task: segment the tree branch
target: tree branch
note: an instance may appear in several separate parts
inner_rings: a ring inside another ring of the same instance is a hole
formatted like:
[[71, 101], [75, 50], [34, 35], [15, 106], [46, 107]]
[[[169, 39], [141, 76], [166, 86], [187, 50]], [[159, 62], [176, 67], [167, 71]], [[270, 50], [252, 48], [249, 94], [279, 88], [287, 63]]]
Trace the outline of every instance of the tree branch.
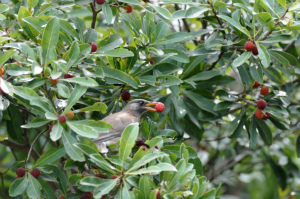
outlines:
[[[23, 145], [13, 142], [9, 140], [2, 140], [4, 141], [0, 141], [0, 144], [2, 144], [11, 148], [12, 151], [16, 150], [17, 151], [23, 152], [24, 153], [28, 153], [29, 149], [31, 148], [26, 145]], [[31, 154], [34, 159], [37, 160], [39, 158], [39, 154], [34, 150], [32, 150], [32, 154]]]

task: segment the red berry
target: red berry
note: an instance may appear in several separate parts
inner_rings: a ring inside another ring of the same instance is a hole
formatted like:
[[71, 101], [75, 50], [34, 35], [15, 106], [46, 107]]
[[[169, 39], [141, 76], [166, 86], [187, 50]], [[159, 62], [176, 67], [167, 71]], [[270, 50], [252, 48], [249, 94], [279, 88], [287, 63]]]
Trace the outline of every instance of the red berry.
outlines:
[[257, 47], [255, 46], [254, 45], [252, 52], [253, 55], [257, 56], [259, 54], [258, 51]]
[[119, 177], [117, 175], [113, 175], [112, 177], [111, 175], [111, 179], [115, 179]]
[[100, 178], [105, 179], [105, 175], [101, 173], [98, 173], [93, 176]]
[[4, 72], [4, 70], [1, 66], [0, 68], [0, 74], [1, 76]]
[[64, 199], [66, 197], [64, 195], [60, 195], [58, 198], [60, 199]]
[[164, 104], [162, 103], [157, 103], [155, 107], [156, 111], [158, 112], [162, 112], [165, 108]]
[[149, 2], [149, 0], [142, 0], [145, 2]]
[[270, 115], [268, 112], [265, 112], [265, 113], [262, 118], [264, 120], [265, 120], [269, 119]]
[[130, 100], [131, 96], [129, 92], [127, 91], [123, 91], [121, 95], [121, 98], [125, 101], [126, 101]]
[[260, 109], [257, 109], [255, 112], [255, 116], [259, 119], [263, 118], [264, 114], [263, 113]]
[[260, 91], [260, 94], [264, 96], [268, 94], [269, 92], [269, 88], [267, 86], [263, 86]]
[[40, 171], [38, 169], [34, 169], [30, 172], [32, 176], [36, 178], [40, 176]]
[[265, 100], [261, 99], [257, 101], [257, 105], [258, 109], [262, 110], [266, 108], [267, 104]]
[[65, 123], [67, 119], [67, 117], [63, 115], [59, 116], [59, 121], [63, 123]]
[[97, 45], [95, 43], [91, 42], [89, 43], [91, 47], [91, 52], [93, 52], [97, 51]]
[[254, 88], [258, 88], [260, 84], [256, 81], [255, 81], [252, 87]]
[[154, 56], [150, 57], [149, 60], [150, 64], [152, 64], [152, 66], [155, 61], [156, 63], [156, 60]]
[[140, 147], [141, 146], [145, 144], [144, 140], [143, 139], [140, 139], [136, 140], [136, 146]]
[[85, 199], [91, 199], [93, 197], [93, 193], [89, 192], [85, 192], [82, 198]]
[[19, 177], [23, 177], [24, 176], [26, 172], [24, 168], [18, 168], [16, 171], [17, 176]]
[[50, 79], [50, 81], [52, 85], [56, 85], [58, 83], [58, 79]]
[[127, 4], [126, 9], [127, 13], [131, 13], [133, 10], [132, 6], [128, 5]]
[[251, 41], [247, 41], [244, 46], [244, 48], [248, 51], [252, 51], [254, 47], [254, 45]]
[[156, 144], [155, 148], [158, 149], [158, 146]]
[[49, 132], [51, 132], [54, 125], [51, 125], [49, 128]]
[[65, 74], [64, 77], [66, 79], [75, 77], [74, 76], [69, 74]]
[[156, 199], [159, 199], [160, 197], [160, 192], [158, 191], [156, 195]]
[[105, 0], [96, 0], [97, 5], [98, 4], [102, 4], [101, 5], [105, 3]]
[[66, 114], [67, 118], [71, 119], [75, 118], [73, 117], [75, 116], [73, 111], [68, 111]]

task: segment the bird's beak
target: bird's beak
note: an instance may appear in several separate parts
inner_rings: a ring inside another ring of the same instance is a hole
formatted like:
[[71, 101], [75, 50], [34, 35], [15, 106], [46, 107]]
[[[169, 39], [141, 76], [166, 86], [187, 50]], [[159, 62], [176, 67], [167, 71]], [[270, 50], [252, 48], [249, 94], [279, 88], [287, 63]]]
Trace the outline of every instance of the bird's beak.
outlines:
[[152, 102], [148, 103], [144, 106], [147, 107], [147, 111], [149, 111], [156, 112], [156, 109], [149, 106], [155, 105], [158, 103], [156, 102]]

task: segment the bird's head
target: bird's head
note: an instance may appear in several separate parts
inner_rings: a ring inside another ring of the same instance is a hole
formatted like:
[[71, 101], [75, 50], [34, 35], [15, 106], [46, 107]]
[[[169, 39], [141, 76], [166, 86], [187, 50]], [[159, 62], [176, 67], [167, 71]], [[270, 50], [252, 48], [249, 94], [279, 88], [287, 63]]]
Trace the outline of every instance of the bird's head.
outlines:
[[122, 109], [127, 111], [131, 111], [136, 115], [140, 115], [144, 113], [145, 112], [149, 111], [156, 112], [156, 109], [155, 109], [149, 106], [154, 105], [158, 104], [156, 103], [158, 102], [152, 102], [142, 99], [136, 99], [131, 101]]

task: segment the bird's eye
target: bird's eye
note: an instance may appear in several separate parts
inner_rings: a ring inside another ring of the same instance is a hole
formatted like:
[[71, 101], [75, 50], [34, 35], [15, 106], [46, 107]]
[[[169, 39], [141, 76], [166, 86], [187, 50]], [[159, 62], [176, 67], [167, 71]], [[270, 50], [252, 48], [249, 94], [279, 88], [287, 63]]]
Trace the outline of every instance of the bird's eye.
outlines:
[[139, 103], [142, 107], [144, 105], [144, 101], [139, 101]]

